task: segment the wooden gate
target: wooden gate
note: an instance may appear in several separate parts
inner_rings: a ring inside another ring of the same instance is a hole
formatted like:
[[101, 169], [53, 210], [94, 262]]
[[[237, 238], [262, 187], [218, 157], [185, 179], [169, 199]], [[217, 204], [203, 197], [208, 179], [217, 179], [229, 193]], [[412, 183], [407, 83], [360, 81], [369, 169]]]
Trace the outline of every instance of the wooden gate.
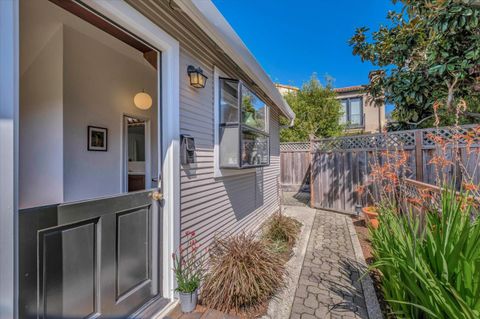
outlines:
[[310, 165], [311, 161], [310, 142], [301, 142], [295, 143], [280, 143], [280, 182], [282, 190], [289, 192], [297, 192], [303, 190], [309, 190], [310, 180]]

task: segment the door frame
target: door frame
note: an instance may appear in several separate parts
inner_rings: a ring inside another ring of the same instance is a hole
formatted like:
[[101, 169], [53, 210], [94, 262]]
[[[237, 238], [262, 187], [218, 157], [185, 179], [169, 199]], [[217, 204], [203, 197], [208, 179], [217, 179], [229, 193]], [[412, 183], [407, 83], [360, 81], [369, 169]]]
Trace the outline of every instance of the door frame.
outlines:
[[[151, 121], [149, 118], [135, 115], [131, 115], [127, 113], [122, 113], [122, 157], [121, 174], [122, 178], [121, 185], [122, 192], [128, 193], [128, 128], [127, 117], [136, 118], [144, 121], [145, 155], [145, 189], [147, 190], [152, 188], [151, 186], [153, 182], [152, 169], [151, 153], [152, 149], [151, 144]], [[161, 164], [159, 160], [157, 170], [159, 173], [161, 169]], [[160, 141], [157, 141], [157, 147], [161, 147]], [[157, 107], [159, 112], [161, 107]], [[155, 176], [156, 179], [160, 176]]]
[[0, 51], [0, 109], [0, 232], [0, 279], [0, 300], [1, 318], [18, 318], [18, 255], [17, 250], [18, 238], [18, 183], [18, 142], [19, 78], [19, 4], [17, 0], [0, 1]]
[[[109, 0], [98, 1], [94, 0], [84, 0], [82, 3], [159, 49], [162, 53], [158, 57], [158, 104], [159, 108], [158, 119], [161, 129], [157, 133], [162, 146], [157, 154], [162, 163], [162, 179], [159, 183], [164, 195], [161, 246], [162, 252], [162, 296], [172, 301], [166, 309], [174, 303], [174, 290], [176, 283], [172, 270], [173, 264], [171, 254], [178, 247], [180, 239], [180, 175], [179, 140], [180, 136], [179, 91], [180, 82], [179, 73], [179, 42], [169, 35], [147, 18], [123, 1]], [[0, 65], [2, 71], [0, 75], [0, 171], [0, 248], [0, 257], [4, 262], [0, 263], [0, 307], [5, 318], [18, 318], [18, 159], [19, 65], [19, 0], [8, 0], [0, 2]]]

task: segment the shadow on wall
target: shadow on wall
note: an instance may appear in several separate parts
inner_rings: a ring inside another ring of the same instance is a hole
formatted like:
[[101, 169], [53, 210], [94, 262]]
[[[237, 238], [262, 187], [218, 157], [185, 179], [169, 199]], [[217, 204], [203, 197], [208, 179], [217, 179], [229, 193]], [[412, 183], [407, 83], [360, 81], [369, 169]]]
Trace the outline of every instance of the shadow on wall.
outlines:
[[[225, 202], [227, 202], [227, 198], [235, 216], [236, 222], [240, 221], [256, 210], [264, 205], [264, 167], [246, 170], [236, 175], [226, 176], [212, 182], [212, 190], [207, 190], [204, 192], [204, 196], [208, 196], [212, 192], [218, 192], [218, 188], [213, 185], [220, 183], [223, 185], [226, 195], [221, 195], [225, 198]], [[198, 163], [199, 158], [195, 154], [195, 163], [189, 164], [182, 164], [181, 169], [188, 180], [193, 181], [199, 178]], [[205, 186], [199, 180], [199, 187]], [[273, 193], [268, 196], [276, 196], [278, 195]], [[272, 189], [271, 192], [276, 192], [276, 189]], [[228, 204], [224, 209], [228, 210]]]
[[240, 221], [256, 210], [264, 205], [264, 168], [259, 168], [239, 175], [224, 177], [223, 183], [233, 211], [237, 221]]

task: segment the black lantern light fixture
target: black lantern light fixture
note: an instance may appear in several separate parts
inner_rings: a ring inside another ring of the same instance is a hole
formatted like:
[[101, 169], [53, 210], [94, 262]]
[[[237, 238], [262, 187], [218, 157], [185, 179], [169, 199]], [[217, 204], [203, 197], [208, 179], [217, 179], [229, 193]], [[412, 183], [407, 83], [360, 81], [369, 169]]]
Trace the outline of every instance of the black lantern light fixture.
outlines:
[[203, 74], [203, 70], [199, 67], [197, 68], [193, 67], [195, 66], [189, 65], [187, 69], [187, 72], [190, 79], [190, 85], [196, 88], [204, 88], [206, 84], [206, 82], [208, 78]]

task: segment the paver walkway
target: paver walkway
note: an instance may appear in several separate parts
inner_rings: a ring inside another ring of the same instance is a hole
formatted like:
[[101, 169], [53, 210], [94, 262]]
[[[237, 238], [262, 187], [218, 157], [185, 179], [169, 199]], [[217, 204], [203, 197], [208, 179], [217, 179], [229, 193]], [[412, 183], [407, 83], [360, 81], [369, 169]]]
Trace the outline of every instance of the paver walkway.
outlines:
[[326, 318], [368, 318], [361, 284], [358, 280], [361, 272], [357, 264], [353, 246], [347, 222], [352, 222], [347, 220], [348, 216], [335, 213], [318, 210], [315, 217], [292, 308], [290, 318], [295, 319]]
[[[382, 317], [371, 282], [366, 284], [368, 276], [363, 279], [363, 287], [359, 279], [365, 270], [365, 266], [356, 262], [362, 260], [361, 249], [356, 237], [350, 217], [342, 214], [303, 207], [287, 206], [284, 212], [289, 215], [302, 221], [304, 225], [301, 238], [297, 244], [295, 256], [286, 264], [290, 275], [286, 288], [271, 303], [267, 313], [262, 319], [304, 319], [323, 318], [327, 319], [342, 318], [378, 319]], [[179, 306], [165, 318], [174, 319], [240, 319], [224, 313], [198, 306], [196, 310], [189, 314], [181, 314]], [[364, 293], [368, 295], [367, 302], [369, 306], [370, 318], [367, 314]]]

